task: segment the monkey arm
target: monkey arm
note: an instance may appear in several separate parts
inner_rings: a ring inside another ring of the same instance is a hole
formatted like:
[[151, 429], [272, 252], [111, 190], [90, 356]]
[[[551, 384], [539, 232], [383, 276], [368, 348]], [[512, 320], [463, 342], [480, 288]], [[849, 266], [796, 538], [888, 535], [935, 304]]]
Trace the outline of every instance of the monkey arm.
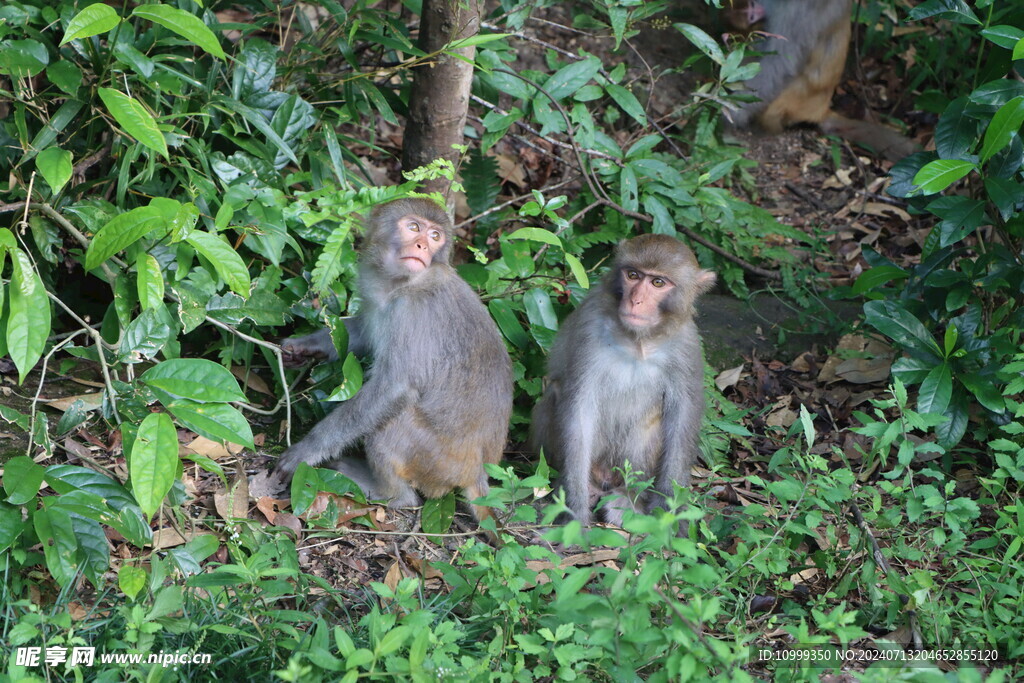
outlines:
[[352, 399], [343, 403], [330, 413], [313, 428], [302, 441], [288, 449], [282, 456], [275, 470], [290, 477], [301, 462], [314, 466], [337, 459], [344, 451], [378, 428], [389, 419], [400, 413], [417, 396], [417, 392], [409, 383], [388, 381], [387, 373], [380, 373], [378, 377], [370, 379]]
[[585, 526], [590, 524], [591, 516], [589, 489], [594, 456], [594, 436], [597, 428], [594, 422], [599, 417], [590, 391], [578, 385], [579, 391], [568, 391], [562, 396], [569, 405], [556, 413], [557, 447], [561, 484], [566, 496], [566, 503], [578, 521]]
[[[308, 335], [286, 339], [281, 344], [283, 360], [286, 367], [298, 367], [312, 361], [320, 362], [338, 360], [338, 354], [331, 338], [329, 329], [325, 328]], [[348, 334], [348, 350], [359, 356], [364, 356], [370, 351], [364, 322], [358, 317], [342, 318]]]
[[699, 447], [699, 432], [704, 410], [703, 395], [689, 395], [681, 386], [692, 387], [695, 383], [701, 392], [704, 388], [700, 380], [695, 378], [692, 382], [681, 383], [679, 387], [669, 387], [665, 398], [662, 422], [664, 452], [659, 464], [655, 485], [655, 490], [667, 497], [672, 495], [674, 482], [682, 486], [689, 485], [691, 464], [695, 461]]

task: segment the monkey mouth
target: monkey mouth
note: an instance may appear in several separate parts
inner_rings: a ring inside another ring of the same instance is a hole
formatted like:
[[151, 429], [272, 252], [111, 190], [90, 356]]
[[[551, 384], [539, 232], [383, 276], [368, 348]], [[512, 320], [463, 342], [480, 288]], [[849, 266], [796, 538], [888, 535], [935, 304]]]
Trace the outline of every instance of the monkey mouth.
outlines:
[[619, 317], [622, 323], [626, 326], [632, 328], [646, 328], [651, 326], [656, 322], [649, 317], [641, 314], [622, 312]]
[[399, 259], [405, 265], [407, 269], [413, 272], [419, 272], [424, 270], [428, 267], [426, 261], [419, 257], [415, 256], [406, 256]]

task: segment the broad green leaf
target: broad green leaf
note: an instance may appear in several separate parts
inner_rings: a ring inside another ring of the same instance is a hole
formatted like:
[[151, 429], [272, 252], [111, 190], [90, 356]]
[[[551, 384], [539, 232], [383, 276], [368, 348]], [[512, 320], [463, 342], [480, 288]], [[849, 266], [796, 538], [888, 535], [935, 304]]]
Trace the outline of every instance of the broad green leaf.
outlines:
[[202, 435], [215, 440], [236, 443], [254, 449], [253, 439], [250, 425], [242, 414], [232, 406], [222, 403], [198, 403], [185, 399], [179, 399], [167, 405], [168, 410], [186, 427]]
[[6, 338], [8, 353], [19, 372], [19, 383], [23, 383], [28, 373], [35, 365], [41, 356], [51, 329], [51, 315], [49, 301], [43, 283], [33, 268], [31, 260], [20, 248], [10, 250], [13, 268], [8, 293], [8, 309]]
[[454, 493], [450, 493], [440, 498], [426, 500], [421, 511], [421, 527], [423, 532], [430, 534], [442, 534], [448, 531], [454, 518], [455, 510], [455, 500]]
[[195, 204], [188, 202], [180, 205], [175, 212], [174, 218], [170, 222], [169, 226], [170, 230], [171, 244], [185, 240], [193, 231], [197, 223], [199, 216], [199, 211]]
[[525, 348], [529, 342], [529, 338], [515, 314], [510, 303], [505, 299], [493, 299], [488, 304], [488, 309], [506, 339], [517, 348]]
[[565, 258], [572, 272], [574, 277], [583, 289], [589, 289], [589, 278], [580, 260], [574, 255], [566, 253]]
[[552, 232], [541, 228], [530, 227], [521, 228], [508, 235], [506, 239], [513, 240], [526, 240], [545, 243], [554, 246], [562, 247], [561, 239]]
[[910, 19], [917, 21], [931, 17], [937, 17], [961, 24], [978, 26], [983, 25], [971, 8], [966, 4], [965, 0], [927, 0], [910, 10], [909, 15]]
[[50, 502], [32, 513], [32, 521], [37, 537], [48, 541], [42, 545], [47, 571], [60, 586], [67, 586], [77, 576], [77, 556], [78, 544], [70, 515], [65, 511], [51, 509], [59, 498], [54, 496]]
[[50, 187], [53, 194], [57, 193], [71, 177], [73, 169], [71, 153], [58, 147], [51, 147], [40, 152], [36, 158], [36, 166], [39, 172]]
[[[573, 62], [555, 72], [544, 84], [545, 91], [557, 101], [581, 88], [597, 74], [602, 65], [597, 57], [591, 56], [583, 60]], [[538, 93], [535, 103], [547, 100], [546, 96]]]
[[1017, 44], [1024, 36], [1024, 30], [1013, 26], [1005, 25], [995, 25], [981, 31], [982, 35], [991, 42], [1001, 47], [1009, 50], [1013, 50]]
[[43, 71], [49, 62], [49, 54], [45, 45], [35, 40], [14, 40], [0, 42], [0, 74], [5, 74], [15, 78], [33, 78]]
[[210, 54], [224, 60], [226, 56], [220, 45], [216, 36], [202, 20], [189, 12], [160, 4], [149, 4], [139, 6], [133, 10], [132, 15], [141, 17], [163, 26], [196, 45]]
[[141, 103], [129, 96], [116, 90], [108, 88], [99, 88], [98, 93], [110, 113], [126, 133], [145, 146], [161, 154], [164, 158], [168, 158], [168, 150], [163, 134], [159, 129], [154, 119]]
[[901, 268], [891, 265], [885, 265], [869, 269], [861, 274], [858, 278], [853, 287], [853, 292], [859, 294], [871, 291], [894, 280], [904, 280], [909, 277], [909, 273]]
[[1013, 49], [1012, 58], [1015, 61], [1024, 59], [1024, 38], [1021, 38], [1016, 44]]
[[199, 402], [215, 402], [246, 401], [245, 396], [231, 372], [221, 365], [210, 360], [198, 358], [179, 358], [164, 361], [147, 370], [138, 378], [144, 383], [154, 389], [162, 390], [175, 399], [184, 398]]
[[178, 446], [177, 433], [173, 423], [166, 413], [151, 413], [142, 422], [139, 428], [129, 461], [129, 473], [132, 492], [136, 500], [146, 517], [151, 519], [174, 483], [178, 464]]
[[722, 65], [725, 60], [725, 56], [717, 42], [703, 30], [693, 25], [686, 23], [677, 23], [673, 26], [686, 37], [689, 41], [717, 64]]
[[941, 359], [942, 354], [933, 336], [918, 319], [899, 304], [892, 301], [870, 301], [864, 307], [866, 321], [884, 334], [890, 337], [899, 345], [912, 351]]
[[949, 366], [945, 363], [941, 363], [932, 368], [919, 387], [918, 410], [923, 413], [929, 413], [944, 414], [949, 405], [952, 394], [952, 376]]
[[298, 159], [288, 143], [280, 137], [267, 120], [261, 113], [235, 99], [219, 96], [213, 98], [213, 101], [223, 108], [226, 112], [239, 114], [260, 132], [286, 156], [295, 163], [299, 163]]
[[27, 528], [26, 520], [23, 520], [21, 507], [0, 502], [0, 552], [5, 552], [20, 538]]
[[939, 159], [931, 162], [922, 167], [914, 177], [913, 181], [924, 194], [933, 194], [944, 190], [976, 169], [976, 165], [968, 161]]
[[46, 75], [48, 80], [69, 95], [75, 96], [82, 82], [82, 75], [81, 71], [77, 65], [70, 61], [60, 61], [49, 65], [46, 70]]
[[538, 287], [529, 290], [524, 296], [524, 303], [529, 321], [532, 325], [546, 328], [550, 330], [558, 330], [557, 316], [554, 311], [548, 292]]
[[164, 279], [159, 263], [154, 256], [146, 252], [140, 252], [136, 260], [136, 277], [139, 302], [143, 310], [163, 306], [164, 290]]
[[248, 297], [251, 283], [249, 274], [244, 262], [238, 254], [228, 243], [218, 236], [204, 231], [197, 230], [188, 235], [185, 241], [191, 245], [211, 263], [219, 275], [228, 285], [230, 289], [243, 297]]
[[120, 18], [112, 7], [102, 3], [97, 3], [88, 6], [81, 10], [69, 23], [64, 36], [59, 45], [60, 47], [73, 40], [85, 38], [107, 32], [113, 28], [120, 22]]
[[24, 505], [35, 499], [39, 492], [45, 473], [45, 469], [26, 456], [15, 456], [4, 463], [3, 489], [6, 494], [6, 502], [15, 505]]
[[1024, 119], [1024, 97], [1015, 97], [1000, 107], [993, 117], [985, 133], [980, 158], [983, 163], [987, 161], [994, 155], [1009, 144], [1013, 135], [1019, 132]]
[[343, 364], [343, 382], [331, 394], [327, 399], [329, 401], [344, 401], [353, 397], [361, 389], [363, 382], [363, 374], [361, 365], [357, 357], [352, 353], [348, 353]]
[[148, 206], [134, 209], [115, 217], [97, 231], [86, 251], [84, 268], [88, 271], [95, 269], [109, 258], [155, 230], [160, 229], [167, 230], [167, 220], [158, 206]]
[[133, 601], [141, 590], [145, 587], [148, 576], [144, 569], [130, 565], [122, 565], [118, 572], [118, 586], [124, 595]]
[[982, 406], [996, 414], [1002, 414], [1006, 409], [1006, 402], [992, 377], [982, 377], [972, 373], [958, 374], [958, 378]]
[[176, 327], [175, 322], [164, 305], [146, 310], [130, 322], [124, 331], [118, 350], [118, 357], [122, 362], [132, 364], [154, 358], [167, 344], [171, 339], [173, 331]]
[[632, 92], [619, 85], [610, 84], [605, 87], [606, 91], [621, 109], [641, 125], [647, 125], [647, 118], [643, 107]]

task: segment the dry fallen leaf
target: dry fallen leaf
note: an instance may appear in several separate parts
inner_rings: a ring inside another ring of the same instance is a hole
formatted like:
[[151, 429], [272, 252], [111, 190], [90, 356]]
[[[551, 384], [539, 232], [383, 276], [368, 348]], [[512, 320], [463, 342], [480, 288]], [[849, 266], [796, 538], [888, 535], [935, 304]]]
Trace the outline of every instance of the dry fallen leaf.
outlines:
[[744, 370], [745, 364], [740, 365], [722, 372], [715, 378], [715, 384], [719, 391], [723, 391], [727, 388], [736, 385], [740, 379]]
[[102, 392], [95, 392], [90, 393], [64, 397], [47, 401], [46, 405], [61, 411], [67, 411], [76, 401], [81, 400], [83, 404], [83, 409], [87, 411], [95, 410], [101, 406], [102, 402]]

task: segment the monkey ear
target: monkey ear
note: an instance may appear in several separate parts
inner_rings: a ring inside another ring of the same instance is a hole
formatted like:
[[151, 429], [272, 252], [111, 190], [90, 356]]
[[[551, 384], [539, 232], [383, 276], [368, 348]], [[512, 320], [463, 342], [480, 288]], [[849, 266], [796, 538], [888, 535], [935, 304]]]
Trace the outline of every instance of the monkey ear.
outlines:
[[711, 290], [714, 286], [717, 280], [717, 277], [715, 272], [708, 270], [699, 270], [694, 282], [696, 293], [699, 294], [703, 294]]

